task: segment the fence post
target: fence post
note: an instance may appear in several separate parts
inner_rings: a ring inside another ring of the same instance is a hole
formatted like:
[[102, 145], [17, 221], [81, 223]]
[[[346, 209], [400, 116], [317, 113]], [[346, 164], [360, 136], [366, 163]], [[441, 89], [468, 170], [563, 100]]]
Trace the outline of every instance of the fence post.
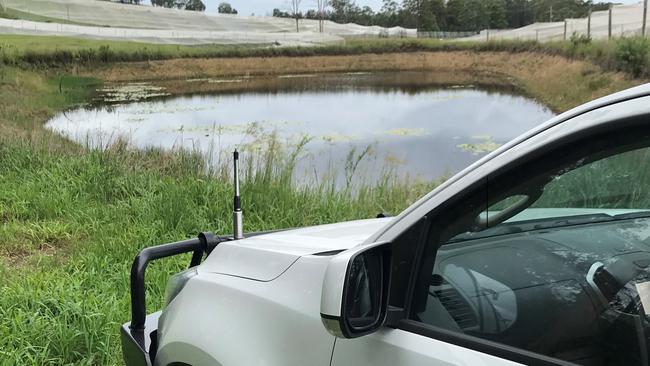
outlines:
[[611, 41], [612, 35], [612, 20], [613, 4], [610, 3], [609, 7], [609, 11], [608, 30], [608, 39], [610, 39]]
[[646, 23], [648, 20], [648, 0], [644, 0], [643, 3], [643, 23], [641, 26], [641, 34], [644, 38], [645, 36]]
[[486, 41], [489, 42], [490, 40], [490, 30], [488, 29], [486, 29]]
[[539, 42], [539, 30], [536, 30], [536, 42]]
[[589, 18], [587, 18], [587, 37], [591, 38], [591, 6], [589, 6]]
[[565, 19], [564, 22], [564, 27], [563, 40], [567, 40], [568, 21], [568, 20]]

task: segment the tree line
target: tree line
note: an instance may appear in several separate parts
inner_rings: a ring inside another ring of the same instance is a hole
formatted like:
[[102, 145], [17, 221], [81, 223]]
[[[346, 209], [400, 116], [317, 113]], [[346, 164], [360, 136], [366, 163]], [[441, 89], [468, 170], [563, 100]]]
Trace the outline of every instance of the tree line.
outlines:
[[[298, 19], [330, 20], [339, 23], [355, 23], [368, 26], [375, 25], [385, 27], [399, 26], [424, 31], [479, 31], [485, 29], [497, 29], [518, 28], [536, 22], [548, 22], [561, 21], [568, 18], [582, 18], [587, 16], [590, 11], [606, 10], [611, 4], [602, 2], [596, 3], [591, 0], [400, 0], [384, 0], [380, 11], [375, 11], [370, 7], [357, 5], [355, 0], [317, 0], [318, 8], [301, 11], [302, 0], [291, 0], [289, 10], [273, 9], [272, 16], [296, 19], [296, 29], [299, 30]], [[204, 11], [206, 7], [201, 0], [151, 0], [151, 5], [197, 11]], [[221, 2], [217, 9], [219, 13], [232, 14], [239, 12], [227, 2]], [[122, 0], [122, 2], [139, 4], [142, 0]]]
[[[157, 6], [169, 8], [175, 8], [184, 10], [197, 11], [205, 11], [206, 7], [202, 0], [151, 0], [152, 6]], [[142, 1], [140, 0], [133, 0], [136, 1]]]
[[568, 18], [579, 18], [586, 17], [589, 11], [606, 10], [610, 3], [594, 3], [590, 0], [402, 0], [401, 4], [394, 0], [383, 0], [383, 6], [378, 12], [367, 6], [358, 6], [354, 0], [329, 0], [324, 10], [312, 9], [302, 12], [293, 9], [286, 11], [275, 8], [272, 14], [276, 17], [318, 19], [330, 20], [339, 23], [355, 23], [363, 25], [376, 25], [386, 27], [398, 26], [426, 31], [479, 31], [483, 29], [495, 29], [518, 28], [536, 22], [561, 21]]

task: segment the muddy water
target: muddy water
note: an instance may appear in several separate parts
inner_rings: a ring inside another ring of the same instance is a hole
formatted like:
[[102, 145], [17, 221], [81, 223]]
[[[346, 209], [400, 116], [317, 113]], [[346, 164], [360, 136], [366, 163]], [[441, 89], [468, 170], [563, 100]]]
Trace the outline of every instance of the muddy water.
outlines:
[[456, 172], [502, 144], [553, 116], [551, 111], [536, 101], [509, 90], [472, 86], [432, 85], [427, 82], [431, 75], [416, 73], [403, 74], [373, 74], [303, 75], [266, 78], [263, 89], [247, 88], [247, 84], [256, 85], [245, 79], [200, 79], [186, 81], [195, 84], [218, 83], [233, 86], [226, 92], [121, 103], [69, 111], [52, 118], [47, 127], [83, 144], [106, 146], [119, 138], [126, 139], [135, 148], [158, 147], [169, 149], [185, 148], [202, 151], [212, 164], [219, 164], [224, 153], [237, 147], [250, 154], [260, 150], [275, 135], [285, 149], [290, 150], [306, 138], [308, 142], [300, 156], [295, 176], [318, 179], [334, 175], [343, 177], [350, 172], [349, 156], [365, 155], [353, 174], [366, 180], [376, 179], [387, 171], [412, 178], [429, 179]]

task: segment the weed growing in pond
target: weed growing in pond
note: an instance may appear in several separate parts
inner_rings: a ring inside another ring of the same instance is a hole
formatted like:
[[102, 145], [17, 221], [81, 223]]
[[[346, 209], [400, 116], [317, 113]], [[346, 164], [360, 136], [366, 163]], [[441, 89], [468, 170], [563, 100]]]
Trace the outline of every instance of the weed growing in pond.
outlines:
[[151, 85], [147, 83], [129, 83], [129, 84], [100, 88], [101, 97], [102, 101], [110, 103], [118, 103], [138, 101], [152, 98], [166, 96], [170, 94], [164, 92], [164, 88]]
[[345, 162], [346, 189], [350, 189], [352, 185], [352, 181], [358, 168], [360, 163], [371, 153], [372, 146], [368, 145], [365, 149], [358, 153], [355, 147], [351, 148], [347, 155]]
[[424, 136], [428, 133], [427, 132], [424, 128], [396, 128], [398, 129], [393, 129], [385, 131], [383, 131], [383, 134], [389, 135], [400, 136]]
[[482, 154], [489, 153], [496, 150], [503, 145], [494, 142], [492, 136], [472, 136], [472, 140], [477, 142], [465, 143], [457, 145], [460, 150], [472, 153], [474, 155], [478, 155]]

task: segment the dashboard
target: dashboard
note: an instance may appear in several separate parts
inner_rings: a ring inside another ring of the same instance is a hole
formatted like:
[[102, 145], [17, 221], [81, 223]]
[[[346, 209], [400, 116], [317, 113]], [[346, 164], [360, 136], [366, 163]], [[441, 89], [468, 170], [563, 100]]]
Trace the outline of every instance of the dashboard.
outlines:
[[417, 315], [422, 322], [584, 365], [647, 365], [647, 339], [649, 324], [639, 296], [643, 284], [650, 284], [650, 218], [630, 220], [614, 220], [605, 222], [528, 231], [471, 240], [457, 241], [443, 245], [438, 252], [428, 291], [426, 306]]

